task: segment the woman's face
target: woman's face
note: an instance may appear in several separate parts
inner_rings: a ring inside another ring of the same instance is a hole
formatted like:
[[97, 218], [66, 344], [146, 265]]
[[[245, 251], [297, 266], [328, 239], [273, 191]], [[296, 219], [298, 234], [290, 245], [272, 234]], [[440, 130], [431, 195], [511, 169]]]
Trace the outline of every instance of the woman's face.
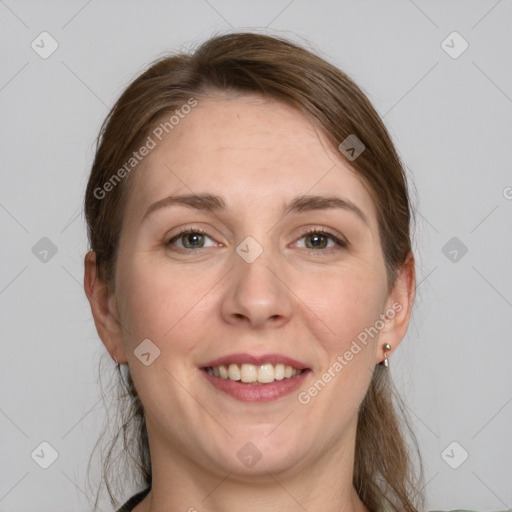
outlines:
[[394, 350], [403, 332], [397, 334], [395, 324], [401, 305], [389, 294], [374, 205], [368, 192], [340, 155], [330, 149], [303, 115], [286, 105], [252, 96], [204, 99], [152, 150], [132, 176], [119, 244], [114, 291], [109, 299], [110, 308], [122, 327], [104, 343], [120, 362], [127, 361], [145, 410], [153, 461], [160, 457], [223, 474], [250, 475], [302, 470], [336, 455], [347, 456], [354, 445], [358, 408], [369, 385], [375, 365], [383, 359], [382, 343], [391, 342]]

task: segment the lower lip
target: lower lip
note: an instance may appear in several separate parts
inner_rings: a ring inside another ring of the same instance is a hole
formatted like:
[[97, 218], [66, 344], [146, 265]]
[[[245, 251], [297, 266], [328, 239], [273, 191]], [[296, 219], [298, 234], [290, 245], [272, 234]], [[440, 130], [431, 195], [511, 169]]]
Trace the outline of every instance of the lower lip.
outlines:
[[267, 402], [279, 399], [291, 393], [299, 387], [310, 372], [310, 370], [305, 370], [300, 374], [295, 377], [285, 379], [266, 384], [251, 384], [213, 376], [208, 374], [205, 370], [200, 370], [214, 387], [240, 401], [247, 402]]

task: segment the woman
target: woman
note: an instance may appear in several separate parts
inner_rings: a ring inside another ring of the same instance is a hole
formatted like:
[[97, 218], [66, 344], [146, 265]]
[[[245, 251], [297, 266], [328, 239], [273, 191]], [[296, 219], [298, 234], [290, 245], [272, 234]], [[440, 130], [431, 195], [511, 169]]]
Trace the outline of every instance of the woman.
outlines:
[[[91, 249], [85, 257], [85, 287], [99, 335], [126, 382], [131, 404], [123, 430], [126, 448], [137, 447], [138, 483], [145, 488], [120, 509], [140, 512], [178, 510], [284, 510], [331, 511], [422, 510], [423, 497], [410, 460], [402, 428], [408, 426], [394, 394], [387, 361], [406, 333], [414, 297], [415, 274], [410, 235], [411, 214], [405, 175], [387, 131], [365, 95], [344, 73], [305, 49], [282, 39], [241, 32], [212, 38], [194, 52], [160, 59], [128, 86], [104, 122], [86, 193], [85, 208]], [[127, 440], [130, 424], [134, 429], [135, 441]]]

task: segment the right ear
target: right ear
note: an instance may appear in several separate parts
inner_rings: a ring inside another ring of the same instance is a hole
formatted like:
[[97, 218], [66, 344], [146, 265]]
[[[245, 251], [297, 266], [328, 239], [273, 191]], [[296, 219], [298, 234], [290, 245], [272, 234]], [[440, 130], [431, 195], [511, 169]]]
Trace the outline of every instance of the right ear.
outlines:
[[85, 268], [84, 279], [84, 287], [91, 309], [95, 324], [98, 334], [110, 355], [114, 359], [120, 363], [127, 363], [122, 334], [122, 327], [118, 319], [115, 297], [104, 280], [98, 274], [96, 255], [94, 251], [89, 251], [85, 257], [84, 264]]

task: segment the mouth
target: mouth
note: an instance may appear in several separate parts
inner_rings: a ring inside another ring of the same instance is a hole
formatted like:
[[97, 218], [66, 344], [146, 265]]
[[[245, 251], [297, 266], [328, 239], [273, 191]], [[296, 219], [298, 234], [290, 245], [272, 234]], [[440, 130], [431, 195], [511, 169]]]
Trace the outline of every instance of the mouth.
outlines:
[[278, 355], [271, 355], [256, 357], [245, 354], [239, 354], [219, 359], [208, 363], [199, 369], [214, 388], [233, 397], [238, 400], [246, 402], [266, 402], [280, 398], [292, 392], [302, 383], [311, 370], [298, 361]]
[[210, 375], [222, 379], [257, 385], [267, 384], [296, 377], [308, 369], [298, 369], [290, 365], [266, 363], [259, 365], [244, 363], [232, 363], [228, 365], [209, 366], [202, 369]]

